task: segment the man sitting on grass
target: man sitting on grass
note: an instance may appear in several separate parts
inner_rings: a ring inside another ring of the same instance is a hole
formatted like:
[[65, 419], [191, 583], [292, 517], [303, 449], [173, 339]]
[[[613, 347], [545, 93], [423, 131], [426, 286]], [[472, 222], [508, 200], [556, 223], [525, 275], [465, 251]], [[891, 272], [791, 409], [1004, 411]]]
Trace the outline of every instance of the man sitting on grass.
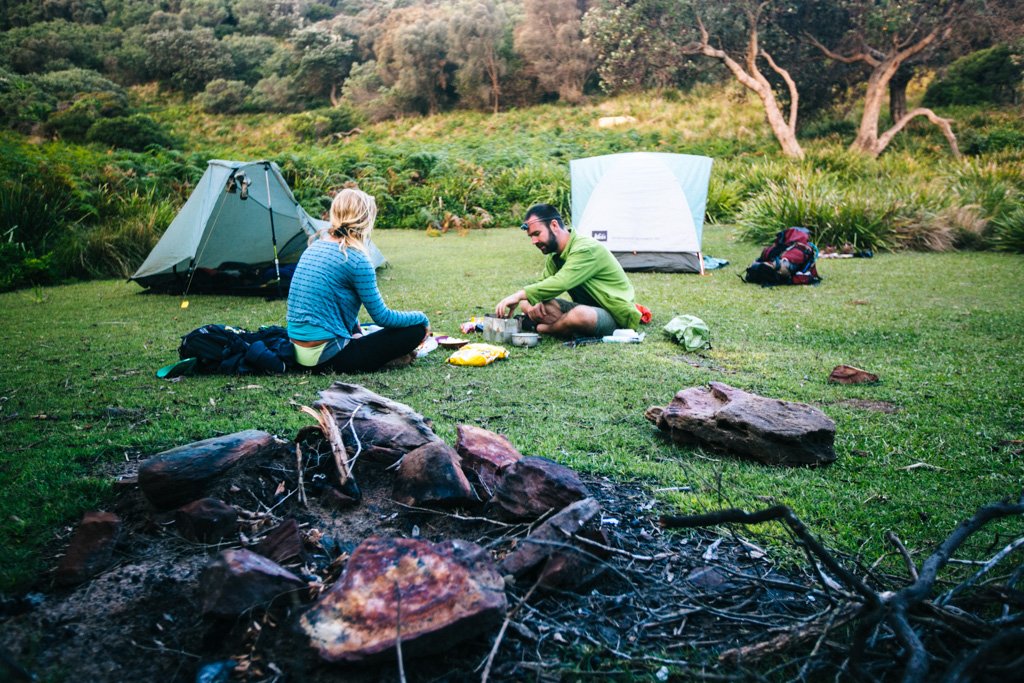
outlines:
[[[634, 289], [620, 264], [605, 246], [593, 239], [569, 230], [557, 210], [549, 204], [538, 204], [529, 209], [521, 226], [536, 247], [547, 256], [543, 279], [502, 299], [495, 308], [499, 317], [509, 317], [517, 304], [529, 320], [535, 323], [537, 332], [562, 337], [598, 337], [612, 334], [616, 328], [637, 328], [641, 317], [634, 300]], [[571, 296], [571, 301], [554, 297], [566, 292]]]

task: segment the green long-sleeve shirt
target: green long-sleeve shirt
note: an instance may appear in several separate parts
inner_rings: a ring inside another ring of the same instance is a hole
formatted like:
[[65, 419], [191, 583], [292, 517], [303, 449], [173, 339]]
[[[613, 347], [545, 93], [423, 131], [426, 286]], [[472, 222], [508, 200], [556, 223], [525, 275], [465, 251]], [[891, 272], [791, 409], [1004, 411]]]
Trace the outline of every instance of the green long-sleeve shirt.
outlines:
[[633, 287], [621, 266], [608, 249], [592, 238], [580, 235], [573, 231], [566, 247], [561, 254], [549, 254], [546, 260], [543, 279], [524, 288], [528, 301], [533, 304], [554, 298], [567, 291], [574, 302], [602, 308], [608, 311], [620, 327], [636, 329], [640, 322], [640, 314], [635, 305]]

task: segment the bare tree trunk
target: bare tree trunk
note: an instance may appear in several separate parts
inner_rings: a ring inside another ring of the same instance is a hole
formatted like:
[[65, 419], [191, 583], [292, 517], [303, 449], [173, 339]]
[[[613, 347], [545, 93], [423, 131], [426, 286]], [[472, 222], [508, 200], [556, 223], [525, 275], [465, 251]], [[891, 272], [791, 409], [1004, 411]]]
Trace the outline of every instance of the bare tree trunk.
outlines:
[[[709, 35], [702, 21], [698, 17], [698, 25], [701, 35], [701, 42], [685, 49], [721, 60], [739, 82], [758, 96], [762, 103], [767, 121], [786, 156], [799, 159], [804, 158], [804, 153], [796, 137], [796, 126], [798, 99], [798, 93], [795, 83], [786, 71], [778, 66], [767, 53], [759, 49], [757, 25], [759, 13], [747, 13], [750, 29], [745, 67], [739, 63], [723, 50], [710, 46]], [[771, 85], [758, 68], [756, 62], [759, 57], [764, 57], [769, 64], [786, 82], [790, 95], [790, 110], [788, 119], [782, 112]]]
[[937, 27], [912, 44], [894, 42], [892, 47], [885, 53], [869, 48], [849, 55], [835, 53], [808, 34], [807, 39], [828, 57], [846, 63], [862, 62], [873, 68], [868, 81], [861, 121], [856, 138], [850, 146], [851, 150], [877, 158], [899, 131], [903, 129], [908, 121], [919, 115], [923, 115], [942, 129], [943, 133], [949, 142], [954, 155], [959, 157], [960, 153], [948, 119], [943, 119], [927, 109], [918, 109], [897, 119], [885, 133], [879, 135], [879, 122], [883, 101], [893, 79], [904, 63], [934, 42], [947, 36], [950, 30], [948, 26], [943, 28]]
[[912, 80], [914, 73], [913, 67], [903, 66], [898, 70], [889, 83], [889, 108], [891, 120], [895, 123], [905, 116], [907, 112], [907, 97], [906, 93], [908, 84]]

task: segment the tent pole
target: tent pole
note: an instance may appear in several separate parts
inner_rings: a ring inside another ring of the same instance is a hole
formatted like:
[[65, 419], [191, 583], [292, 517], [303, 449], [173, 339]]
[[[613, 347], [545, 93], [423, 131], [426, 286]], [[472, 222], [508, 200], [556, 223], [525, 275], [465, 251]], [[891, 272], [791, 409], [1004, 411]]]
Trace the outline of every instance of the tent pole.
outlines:
[[280, 269], [279, 266], [278, 249], [275, 230], [273, 213], [271, 203], [271, 196], [269, 180], [269, 173], [270, 163], [266, 161], [263, 162], [265, 177], [265, 181], [267, 192], [267, 205], [269, 213], [274, 255], [274, 263], [278, 297], [282, 297]]
[[703, 253], [700, 251], [698, 251], [697, 254], [699, 262], [699, 272], [701, 276], [706, 275], [703, 259]]

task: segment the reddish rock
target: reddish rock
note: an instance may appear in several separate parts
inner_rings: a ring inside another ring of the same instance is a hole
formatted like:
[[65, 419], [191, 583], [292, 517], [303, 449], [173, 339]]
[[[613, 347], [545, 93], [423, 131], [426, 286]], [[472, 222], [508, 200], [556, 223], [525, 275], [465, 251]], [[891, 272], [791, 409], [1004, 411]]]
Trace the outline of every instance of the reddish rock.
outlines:
[[304, 581], [266, 557], [245, 549], [230, 549], [221, 552], [215, 560], [205, 569], [200, 580], [203, 613], [221, 617], [236, 617], [253, 608], [268, 608], [275, 600], [289, 600], [289, 595], [303, 590], [307, 585]]
[[487, 552], [473, 543], [457, 540], [435, 544], [420, 540], [371, 537], [357, 547], [348, 562], [341, 578], [300, 620], [300, 624], [323, 659], [333, 662], [355, 662], [395, 657], [395, 649], [400, 627], [401, 648], [404, 657], [436, 655], [466, 639], [479, 636], [501, 624], [507, 606], [503, 582]]
[[123, 534], [122, 520], [116, 515], [108, 512], [91, 511], [85, 513], [55, 571], [55, 580], [57, 584], [67, 586], [79, 584], [107, 569], [112, 563], [114, 549]]
[[181, 535], [190, 540], [206, 543], [215, 543], [223, 539], [235, 536], [237, 529], [237, 513], [234, 508], [219, 499], [211, 498], [204, 498], [192, 502], [178, 509], [175, 513], [175, 525]]
[[600, 518], [600, 505], [592, 498], [586, 498], [569, 505], [546, 521], [519, 543], [517, 548], [501, 561], [498, 569], [504, 574], [510, 574], [518, 578], [538, 568], [542, 568], [539, 581], [542, 586], [549, 588], [571, 589], [588, 580], [598, 568], [594, 561], [594, 556], [600, 556], [600, 549], [574, 541], [580, 537], [606, 545], [607, 540], [598, 525]]
[[359, 385], [335, 382], [331, 387], [319, 393], [321, 398], [312, 406], [318, 410], [322, 405], [330, 408], [341, 431], [343, 439], [351, 457], [356, 450], [356, 439], [351, 437], [354, 431], [361, 451], [358, 462], [371, 461], [391, 465], [405, 454], [427, 443], [440, 441], [425, 418], [406, 405], [381, 396]]
[[861, 369], [852, 366], [844, 365], [838, 365], [831, 372], [828, 379], [829, 383], [851, 384], [876, 383], [879, 381], [879, 376]]
[[260, 455], [281, 448], [281, 443], [268, 433], [256, 430], [247, 430], [242, 432], [204, 440], [175, 448], [155, 455], [142, 462], [139, 469], [138, 480], [139, 486], [146, 498], [159, 509], [170, 510], [203, 497], [209, 486], [244, 458]]
[[429, 504], [450, 504], [476, 500], [476, 496], [461, 468], [461, 460], [456, 451], [443, 442], [432, 442], [407, 453], [402, 459], [395, 476], [392, 497], [398, 502], [406, 505], [419, 506]]
[[296, 558], [301, 558], [303, 554], [303, 538], [296, 519], [286, 519], [266, 533], [253, 550], [277, 563], [281, 563]]
[[709, 389], [695, 387], [679, 391], [667, 407], [652, 406], [645, 413], [646, 418], [680, 444], [704, 446], [772, 465], [815, 465], [831, 463], [836, 459], [834, 448], [835, 423], [818, 409], [805, 404], [766, 398], [748, 393], [719, 382], [711, 382]]
[[470, 425], [458, 425], [455, 449], [462, 458], [463, 469], [474, 472], [488, 495], [492, 494], [497, 484], [499, 470], [519, 460], [523, 456], [512, 445], [506, 437], [482, 428]]
[[[549, 557], [538, 578], [538, 585], [549, 590], [575, 590], [588, 583], [600, 574], [604, 568], [602, 560], [608, 557], [608, 552], [593, 545], [578, 543], [570, 550], [562, 550]], [[601, 529], [587, 529], [580, 530], [577, 536], [602, 545], [608, 545], [608, 538]]]
[[502, 470], [490, 504], [495, 513], [502, 518], [513, 520], [535, 519], [552, 510], [559, 510], [576, 501], [589, 497], [590, 493], [573, 470], [548, 459], [530, 456], [522, 458]]

